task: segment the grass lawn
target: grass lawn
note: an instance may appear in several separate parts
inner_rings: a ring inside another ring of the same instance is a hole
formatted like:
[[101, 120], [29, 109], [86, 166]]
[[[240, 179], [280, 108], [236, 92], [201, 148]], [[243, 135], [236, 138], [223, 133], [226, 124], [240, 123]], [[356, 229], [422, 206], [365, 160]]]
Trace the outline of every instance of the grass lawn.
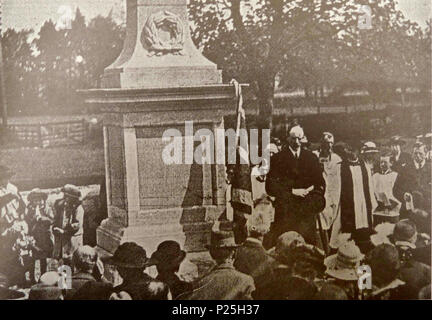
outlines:
[[[11, 168], [16, 174], [12, 179], [18, 186], [23, 191], [37, 186], [42, 187], [58, 187], [65, 182], [74, 183], [80, 185], [98, 183], [93, 177], [102, 176], [105, 174], [104, 167], [104, 151], [101, 145], [94, 143], [89, 143], [85, 145], [68, 146], [42, 149], [0, 149], [0, 164]], [[83, 182], [80, 184], [80, 177]]]

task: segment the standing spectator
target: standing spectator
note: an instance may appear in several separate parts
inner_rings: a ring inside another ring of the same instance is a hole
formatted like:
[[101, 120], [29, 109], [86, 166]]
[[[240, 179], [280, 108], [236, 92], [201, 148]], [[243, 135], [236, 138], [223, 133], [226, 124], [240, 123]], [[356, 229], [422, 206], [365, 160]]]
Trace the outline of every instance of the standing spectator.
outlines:
[[115, 266], [119, 274], [123, 280], [122, 283], [114, 288], [114, 292], [118, 294], [124, 291], [131, 295], [133, 300], [147, 300], [148, 298], [145, 293], [147, 289], [146, 289], [149, 282], [153, 281], [155, 280], [143, 271], [149, 266], [149, 260], [147, 257], [146, 251], [140, 246], [133, 242], [126, 242], [119, 246], [112, 257], [106, 262]]
[[255, 206], [252, 214], [248, 219], [247, 224], [248, 236], [246, 240], [237, 250], [234, 266], [237, 270], [253, 277], [255, 284], [256, 290], [253, 295], [255, 299], [259, 299], [263, 298], [263, 288], [267, 287], [273, 277], [273, 271], [274, 259], [269, 256], [263, 246], [264, 235], [270, 230], [270, 217], [264, 212], [267, 210], [267, 206], [271, 206], [272, 203], [258, 202]]
[[294, 122], [289, 129], [288, 146], [271, 159], [271, 164], [270, 171], [267, 176], [266, 186], [266, 190], [269, 195], [275, 197], [275, 220], [271, 227], [272, 245], [278, 236], [287, 231], [296, 231], [300, 233], [308, 243], [315, 244], [316, 240], [316, 215], [324, 209], [325, 203], [324, 195], [325, 189], [325, 183], [318, 159], [312, 152], [301, 148], [301, 140], [304, 135], [303, 129], [298, 123]]
[[324, 192], [326, 206], [323, 211], [319, 214], [319, 218], [317, 221], [319, 225], [321, 241], [324, 248], [327, 252], [330, 235], [330, 229], [336, 217], [340, 194], [340, 164], [342, 160], [339, 155], [333, 152], [334, 140], [333, 134], [329, 132], [324, 132], [321, 139], [321, 145], [319, 150], [315, 152], [318, 157], [323, 170], [323, 175], [326, 186], [325, 194]]
[[182, 293], [192, 290], [192, 285], [189, 283], [181, 280], [176, 273], [178, 272], [181, 264], [186, 256], [186, 252], [181, 249], [179, 244], [175, 241], [169, 241], [165, 241], [159, 244], [157, 250], [153, 253], [149, 262], [149, 265], [156, 265], [158, 273], [157, 279], [167, 284], [174, 299]]
[[47, 259], [52, 257], [54, 242], [54, 237], [51, 228], [53, 221], [53, 215], [52, 210], [46, 206], [46, 201], [48, 196], [47, 193], [43, 192], [39, 189], [33, 189], [27, 197], [28, 204], [27, 207], [26, 220], [29, 226], [30, 234], [35, 239], [35, 244], [32, 251], [33, 257], [30, 269], [30, 273], [31, 281], [35, 281], [35, 264], [39, 259], [40, 275], [44, 274], [47, 270]]
[[234, 265], [235, 253], [238, 247], [235, 242], [234, 237], [234, 233], [230, 224], [226, 221], [217, 221], [213, 227], [209, 249], [211, 256], [217, 265], [209, 274], [198, 281], [194, 285], [194, 289], [191, 293], [182, 295], [177, 299], [182, 300], [252, 300], [252, 294], [255, 289], [253, 278], [250, 276], [235, 270]]
[[366, 294], [366, 300], [396, 300], [403, 299], [405, 294], [405, 282], [399, 279], [400, 264], [398, 251], [392, 244], [381, 244], [369, 252], [365, 260], [365, 263], [370, 266], [372, 277], [372, 290]]
[[375, 225], [384, 222], [397, 222], [399, 215], [399, 211], [401, 207], [401, 202], [395, 198], [393, 192], [394, 186], [398, 173], [392, 170], [392, 157], [390, 153], [383, 153], [380, 157], [380, 171], [375, 173], [373, 176], [374, 191], [378, 206], [375, 211], [374, 220]]
[[337, 215], [333, 225], [330, 242], [330, 247], [334, 249], [338, 248], [342, 244], [338, 243], [339, 234], [344, 233], [351, 234], [353, 239], [360, 238], [366, 242], [369, 235], [373, 233], [373, 222], [372, 213], [377, 205], [373, 189], [373, 184], [370, 171], [367, 167], [364, 162], [359, 159], [356, 151], [349, 144], [342, 144], [341, 149], [342, 160], [340, 171], [340, 197], [338, 207]]
[[379, 158], [378, 160], [379, 155], [379, 151], [375, 143], [371, 141], [368, 141], [363, 144], [360, 151], [361, 157], [364, 162], [368, 167], [372, 174], [378, 171], [378, 166]]
[[6, 167], [0, 165], [0, 258], [0, 273], [3, 273], [8, 280], [8, 286], [17, 285], [24, 286], [26, 281], [25, 276], [25, 270], [20, 253], [22, 247], [21, 245], [24, 231], [28, 230], [28, 226], [23, 219], [25, 211], [25, 203], [18, 191], [17, 187], [10, 182], [10, 178], [13, 176], [13, 172]]
[[406, 142], [401, 138], [402, 137], [397, 135], [392, 137], [388, 143], [391, 149], [393, 157], [393, 170], [399, 173], [407, 164], [411, 159], [410, 155], [406, 152], [402, 152], [401, 147], [402, 146], [406, 144]]
[[63, 260], [63, 264], [71, 265], [73, 252], [83, 244], [83, 221], [84, 211], [81, 205], [81, 192], [76, 186], [70, 185], [66, 185], [61, 189], [64, 195], [63, 198], [56, 201], [53, 206], [54, 212], [54, 218], [53, 231], [55, 239], [53, 257], [59, 260]]
[[413, 157], [399, 173], [395, 183], [394, 192], [397, 199], [405, 204], [401, 207], [401, 218], [405, 218], [410, 210], [406, 205], [405, 201], [412, 197], [414, 207], [420, 209], [424, 210], [427, 212], [431, 212], [431, 162], [426, 159], [426, 145], [422, 143], [414, 145]]

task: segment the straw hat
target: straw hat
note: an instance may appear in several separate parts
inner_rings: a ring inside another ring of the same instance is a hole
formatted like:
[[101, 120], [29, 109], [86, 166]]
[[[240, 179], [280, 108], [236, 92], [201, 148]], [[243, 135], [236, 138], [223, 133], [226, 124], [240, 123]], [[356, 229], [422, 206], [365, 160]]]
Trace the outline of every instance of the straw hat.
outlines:
[[376, 153], [380, 152], [379, 151], [375, 143], [370, 141], [366, 142], [365, 142], [361, 148], [361, 154]]
[[359, 248], [354, 241], [349, 241], [339, 246], [337, 253], [333, 255], [328, 257], [324, 260], [324, 264], [327, 268], [326, 273], [332, 277], [338, 279], [348, 281], [358, 280], [357, 268], [360, 264], [360, 262], [364, 257]]

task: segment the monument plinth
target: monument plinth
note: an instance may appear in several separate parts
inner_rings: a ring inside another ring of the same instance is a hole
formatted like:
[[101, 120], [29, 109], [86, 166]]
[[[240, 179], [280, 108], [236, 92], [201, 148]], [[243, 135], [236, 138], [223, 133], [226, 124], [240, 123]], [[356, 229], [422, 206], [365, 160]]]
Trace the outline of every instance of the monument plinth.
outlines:
[[[223, 116], [235, 112], [235, 93], [233, 87], [221, 83], [221, 73], [214, 64], [201, 55], [192, 42], [189, 31], [186, 0], [127, 0], [127, 34], [123, 51], [117, 60], [105, 70], [102, 81], [102, 88], [82, 92], [87, 103], [99, 106], [104, 114], [104, 138], [108, 217], [97, 230], [97, 242], [99, 248], [112, 254], [120, 243], [134, 241], [141, 245], [149, 252], [153, 252], [161, 241], [170, 239], [178, 241], [187, 251], [200, 251], [205, 249], [213, 222], [225, 210], [225, 166], [221, 164], [207, 164], [187, 163], [166, 165], [161, 157], [167, 144], [161, 137], [167, 129], [177, 129], [181, 134], [181, 141], [184, 159], [185, 141], [199, 129], [224, 129]], [[193, 121], [194, 132], [185, 132], [185, 121]], [[215, 145], [224, 143], [215, 135]], [[195, 140], [194, 148], [201, 143]]]
[[115, 62], [105, 70], [102, 80], [102, 87], [109, 88], [120, 88], [169, 87], [203, 85], [221, 83], [221, 71], [217, 70], [217, 66], [204, 57], [194, 45], [191, 38], [187, 15], [187, 0], [127, 0], [127, 32], [123, 50]]

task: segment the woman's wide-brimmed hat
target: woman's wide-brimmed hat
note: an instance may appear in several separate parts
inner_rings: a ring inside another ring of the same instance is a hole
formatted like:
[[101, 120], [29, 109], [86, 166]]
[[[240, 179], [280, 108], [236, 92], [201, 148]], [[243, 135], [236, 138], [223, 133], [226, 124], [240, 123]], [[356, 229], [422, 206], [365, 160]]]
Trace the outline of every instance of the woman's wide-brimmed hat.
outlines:
[[216, 221], [212, 228], [210, 240], [210, 245], [205, 246], [209, 249], [216, 248], [236, 248], [239, 246], [235, 242], [234, 233], [232, 227], [232, 223], [229, 221]]
[[358, 279], [357, 270], [361, 260], [363, 260], [364, 256], [361, 252], [359, 248], [354, 241], [349, 241], [339, 246], [337, 253], [333, 255], [328, 257], [324, 260], [324, 264], [327, 268], [326, 273], [332, 277], [336, 279], [347, 281], [353, 281]]
[[78, 200], [82, 200], [82, 195], [80, 190], [75, 186], [70, 184], [66, 184], [61, 190], [65, 196], [72, 198], [74, 198]]
[[7, 167], [5, 166], [0, 165], [0, 178], [5, 178], [7, 179], [11, 178], [14, 174], [14, 172]]
[[48, 194], [44, 192], [40, 189], [39, 188], [35, 188], [28, 194], [27, 199], [30, 203], [30, 201], [42, 200], [46, 201], [48, 197]]
[[144, 268], [148, 266], [149, 259], [147, 257], [145, 249], [133, 242], [127, 242], [120, 245], [115, 252], [113, 256], [105, 260], [104, 262], [119, 267], [127, 268], [132, 269], [137, 269]]
[[379, 151], [375, 143], [371, 141], [367, 141], [369, 142], [365, 142], [361, 148], [360, 152], [363, 154], [378, 153]]
[[181, 263], [185, 259], [186, 255], [185, 251], [181, 250], [180, 244], [175, 241], [169, 240], [163, 242], [159, 244], [156, 251], [152, 255], [147, 265], [158, 265], [162, 264], [171, 266], [172, 265], [177, 265]]

